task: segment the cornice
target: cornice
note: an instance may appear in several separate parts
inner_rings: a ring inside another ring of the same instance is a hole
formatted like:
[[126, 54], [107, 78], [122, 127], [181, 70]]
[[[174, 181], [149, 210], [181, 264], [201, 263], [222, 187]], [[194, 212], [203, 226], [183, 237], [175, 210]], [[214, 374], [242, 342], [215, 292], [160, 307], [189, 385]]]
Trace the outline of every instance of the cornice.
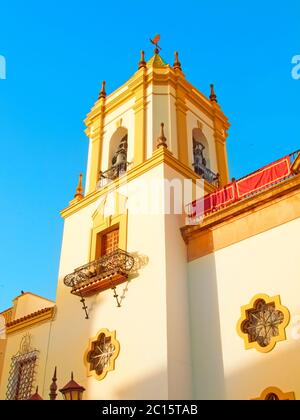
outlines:
[[[175, 69], [168, 65], [163, 68], [157, 68], [153, 67], [146, 69], [142, 68], [135, 72], [130, 79], [116, 90], [106, 97], [105, 104], [105, 113], [108, 113], [131, 99], [135, 98], [136, 90], [143, 84], [145, 88], [152, 84], [155, 85], [170, 85], [173, 87], [181, 90], [185, 99], [190, 101], [210, 118], [214, 116], [217, 118], [228, 128], [230, 124], [229, 123], [219, 104], [212, 104], [208, 97], [206, 96], [190, 83], [186, 79], [183, 72]], [[103, 110], [101, 107], [101, 99], [98, 99], [84, 121], [87, 126], [92, 125], [93, 120], [99, 116]], [[119, 90], [121, 92], [117, 94]]]
[[181, 228], [182, 235], [186, 243], [196, 237], [204, 231], [208, 231], [230, 220], [231, 221], [239, 217], [252, 212], [258, 208], [267, 206], [270, 203], [286, 195], [293, 194], [293, 192], [300, 189], [300, 174], [280, 183], [267, 190], [266, 190], [246, 199], [237, 202], [206, 216], [201, 224], [192, 226], [188, 225]]
[[[61, 217], [66, 218], [94, 202], [102, 196], [142, 175], [160, 164], [164, 163], [178, 172], [186, 178], [194, 181], [202, 179], [194, 171], [174, 157], [171, 152], [164, 148], [159, 148], [153, 153], [152, 157], [144, 162], [129, 169], [125, 175], [117, 179], [111, 183], [87, 195], [77, 203], [73, 203], [61, 211]], [[205, 191], [208, 193], [214, 191], [215, 187], [205, 181]]]
[[48, 307], [32, 313], [28, 315], [10, 322], [6, 324], [6, 333], [8, 334], [27, 328], [34, 326], [43, 322], [52, 320], [54, 318], [55, 312], [56, 307], [54, 306], [52, 307]]

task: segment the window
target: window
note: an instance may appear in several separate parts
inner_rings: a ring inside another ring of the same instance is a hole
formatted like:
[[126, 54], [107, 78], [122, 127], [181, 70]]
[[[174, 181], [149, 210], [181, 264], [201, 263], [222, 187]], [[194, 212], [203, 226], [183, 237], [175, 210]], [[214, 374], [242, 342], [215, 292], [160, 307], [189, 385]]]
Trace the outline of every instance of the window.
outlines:
[[128, 163], [127, 161], [128, 141], [128, 136], [127, 129], [123, 127], [119, 127], [113, 135], [110, 140], [109, 147], [108, 159], [108, 163], [107, 170], [100, 173], [100, 184], [105, 185], [105, 180], [113, 180], [117, 178], [126, 172]]
[[289, 312], [285, 307], [281, 305], [279, 296], [270, 297], [266, 295], [257, 295], [252, 300], [250, 304], [246, 305], [241, 308], [242, 316], [238, 323], [238, 333], [244, 340], [246, 349], [255, 348], [261, 352], [268, 352], [272, 350], [277, 342], [285, 339], [285, 329], [289, 321]]
[[194, 128], [192, 132], [193, 138], [193, 163], [194, 171], [205, 179], [210, 183], [218, 185], [219, 180], [219, 176], [209, 169], [210, 165], [209, 160], [209, 149], [207, 139], [203, 133], [201, 128]]
[[17, 400], [21, 400], [28, 399], [31, 395], [32, 389], [32, 385], [34, 373], [34, 369], [36, 364], [36, 357], [37, 356], [33, 355], [25, 359], [16, 362], [16, 379], [15, 398], [13, 398]]
[[32, 389], [34, 384], [35, 374], [35, 370], [37, 361], [38, 351], [30, 348], [30, 342], [31, 338], [28, 334], [22, 338], [20, 349], [16, 355], [12, 357], [11, 362], [11, 367], [9, 375], [7, 390], [6, 396], [8, 400], [27, 400], [32, 394]]
[[194, 161], [198, 150], [199, 153], [199, 147], [201, 150], [201, 156], [203, 159], [203, 165], [209, 168], [210, 166], [209, 151], [209, 147], [207, 139], [202, 130], [202, 128], [195, 128], [192, 130], [193, 146], [193, 153]]
[[94, 338], [90, 339], [89, 346], [85, 357], [85, 361], [87, 365], [88, 372], [88, 376], [94, 375], [98, 380], [103, 379], [109, 371], [113, 370], [115, 366], [115, 360], [119, 353], [120, 347], [119, 343], [116, 339], [116, 331], [110, 331], [106, 329], [102, 329]]
[[269, 393], [265, 398], [265, 400], [279, 400], [279, 398], [277, 394], [273, 393]]
[[96, 259], [109, 254], [118, 249], [119, 247], [119, 225], [110, 228], [102, 232], [98, 233], [97, 237], [96, 252]]
[[254, 400], [267, 400], [265, 401], [272, 400], [295, 400], [295, 396], [294, 392], [289, 392], [285, 393], [280, 390], [279, 388], [275, 387], [267, 387], [261, 394], [258, 398], [254, 398]]

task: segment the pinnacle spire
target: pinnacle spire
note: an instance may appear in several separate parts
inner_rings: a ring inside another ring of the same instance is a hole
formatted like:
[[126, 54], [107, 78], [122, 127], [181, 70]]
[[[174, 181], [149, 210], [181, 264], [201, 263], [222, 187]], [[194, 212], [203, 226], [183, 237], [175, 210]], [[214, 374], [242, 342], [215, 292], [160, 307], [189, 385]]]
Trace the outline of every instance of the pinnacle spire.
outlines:
[[102, 84], [101, 89], [99, 94], [98, 99], [105, 98], [106, 98], [106, 93], [105, 88], [106, 82], [104, 81], [102, 81]]
[[167, 148], [168, 147], [167, 144], [167, 140], [164, 133], [164, 124], [162, 121], [161, 126], [161, 133], [157, 140], [157, 148], [163, 147]]
[[142, 50], [140, 53], [140, 60], [138, 65], [138, 69], [142, 68], [146, 68], [146, 64], [144, 51]]
[[52, 382], [50, 386], [50, 392], [49, 394], [50, 400], [55, 400], [57, 396], [57, 392], [56, 394], [57, 388], [57, 383], [56, 385], [57, 377], [57, 367], [55, 367], [54, 374], [52, 380]]
[[217, 97], [214, 90], [214, 85], [212, 84], [210, 84], [210, 95], [209, 97], [211, 102], [213, 102], [217, 103], [218, 101], [217, 102]]
[[76, 190], [76, 192], [74, 196], [74, 198], [78, 198], [79, 199], [83, 198], [83, 192], [82, 181], [83, 175], [84, 174], [80, 173], [78, 183]]
[[174, 62], [173, 67], [176, 71], [176, 69], [181, 70], [182, 70], [181, 67], [181, 63], [180, 63], [178, 58], [178, 54], [177, 50], [174, 54], [175, 59]]

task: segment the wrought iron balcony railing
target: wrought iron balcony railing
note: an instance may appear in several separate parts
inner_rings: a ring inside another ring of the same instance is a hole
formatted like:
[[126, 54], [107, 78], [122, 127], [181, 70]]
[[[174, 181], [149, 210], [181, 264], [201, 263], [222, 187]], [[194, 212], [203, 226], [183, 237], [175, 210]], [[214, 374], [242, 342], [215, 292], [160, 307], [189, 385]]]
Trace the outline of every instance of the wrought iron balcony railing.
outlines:
[[219, 186], [219, 174], [216, 174], [204, 165], [199, 162], [197, 164], [193, 164], [194, 168], [194, 170], [197, 174], [201, 176], [207, 181], [211, 184], [216, 185], [214, 186]]
[[118, 249], [109, 254], [82, 266], [75, 269], [73, 273], [68, 274], [64, 279], [64, 284], [67, 286], [72, 288], [71, 293], [82, 297], [86, 297], [101, 292], [110, 288], [113, 288], [127, 280], [128, 275], [133, 268], [135, 261], [133, 256], [127, 252], [120, 249]]
[[126, 173], [127, 169], [127, 162], [121, 162], [121, 163], [113, 165], [112, 167], [105, 171], [100, 173], [100, 179], [102, 178], [106, 179], [113, 180], [119, 177], [125, 173]]

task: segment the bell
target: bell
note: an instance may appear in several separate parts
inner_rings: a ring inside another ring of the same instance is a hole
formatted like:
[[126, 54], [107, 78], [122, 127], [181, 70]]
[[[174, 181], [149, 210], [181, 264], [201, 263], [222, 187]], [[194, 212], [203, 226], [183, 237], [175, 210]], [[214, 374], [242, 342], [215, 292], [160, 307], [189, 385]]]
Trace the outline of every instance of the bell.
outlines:
[[125, 161], [126, 163], [127, 158], [126, 153], [125, 153], [122, 151], [120, 151], [117, 156], [116, 162], [115, 165], [117, 166], [123, 164]]

